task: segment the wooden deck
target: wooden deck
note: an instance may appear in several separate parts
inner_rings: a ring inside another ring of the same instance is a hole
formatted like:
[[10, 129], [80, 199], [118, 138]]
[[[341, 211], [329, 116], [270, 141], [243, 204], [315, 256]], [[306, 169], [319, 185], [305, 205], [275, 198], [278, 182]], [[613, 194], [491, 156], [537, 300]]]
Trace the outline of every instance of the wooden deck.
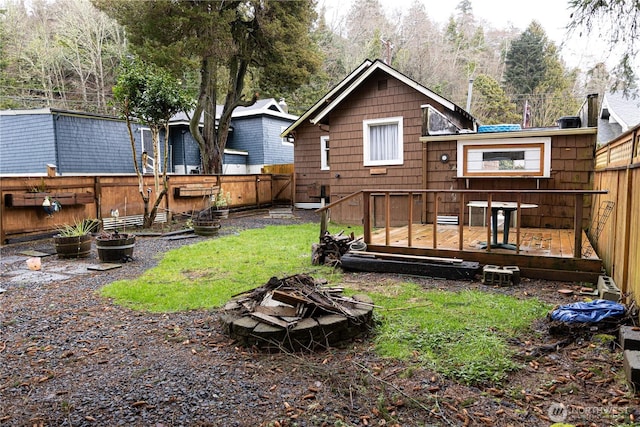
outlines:
[[[537, 228], [523, 228], [520, 232], [520, 254], [550, 257], [573, 258], [574, 254], [574, 230], [564, 229], [560, 230]], [[486, 227], [471, 227], [465, 226], [463, 236], [463, 251], [470, 251], [487, 252], [487, 248], [482, 250], [481, 245], [487, 241]], [[459, 250], [459, 227], [455, 225], [437, 225], [437, 249]], [[411, 247], [433, 249], [433, 225], [412, 224], [412, 243]], [[408, 226], [391, 228], [389, 234], [389, 246], [397, 246], [408, 247]], [[598, 259], [585, 234], [583, 232], [582, 251], [584, 258]], [[385, 245], [386, 229], [378, 229], [372, 235], [372, 244], [379, 245]], [[517, 240], [515, 227], [509, 234], [509, 243], [515, 245]], [[514, 250], [492, 248], [490, 251], [511, 254], [516, 254]], [[497, 241], [502, 242], [503, 234], [500, 230]]]
[[[456, 225], [436, 225], [436, 247], [434, 247], [434, 224], [411, 224], [411, 239], [409, 239], [409, 226], [390, 227], [388, 231], [384, 228], [372, 230], [371, 240], [369, 247], [371, 251], [429, 256], [449, 257], [495, 265], [517, 265], [526, 277], [573, 281], [596, 282], [602, 268], [602, 262], [591, 246], [584, 232], [582, 238], [582, 257], [574, 258], [574, 230], [567, 229], [520, 228], [520, 251], [507, 249], [489, 248], [482, 248], [482, 244], [487, 241], [487, 228], [482, 226], [463, 226], [462, 250], [460, 247], [460, 227]], [[509, 233], [509, 243], [515, 245], [517, 241], [517, 231], [514, 226]], [[498, 234], [498, 241], [502, 243], [503, 235], [501, 230]]]

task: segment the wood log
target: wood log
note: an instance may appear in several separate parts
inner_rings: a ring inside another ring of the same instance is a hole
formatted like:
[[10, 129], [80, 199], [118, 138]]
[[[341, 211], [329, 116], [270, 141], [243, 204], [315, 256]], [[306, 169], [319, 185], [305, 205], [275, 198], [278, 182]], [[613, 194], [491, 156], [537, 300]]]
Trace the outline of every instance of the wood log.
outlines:
[[438, 263], [416, 262], [400, 260], [392, 260], [367, 257], [346, 253], [341, 260], [341, 265], [343, 269], [351, 271], [381, 272], [386, 273], [396, 273], [423, 276], [459, 280], [473, 280], [480, 269], [479, 263], [464, 261], [462, 263], [448, 264]]
[[278, 301], [296, 306], [298, 304], [306, 304], [311, 303], [309, 299], [293, 294], [289, 292], [285, 292], [278, 290], [274, 290], [272, 294], [272, 299]]
[[276, 326], [287, 329], [286, 328], [294, 326], [295, 322], [290, 323], [283, 320], [277, 317], [268, 315], [255, 311], [249, 314], [255, 319], [273, 326]]

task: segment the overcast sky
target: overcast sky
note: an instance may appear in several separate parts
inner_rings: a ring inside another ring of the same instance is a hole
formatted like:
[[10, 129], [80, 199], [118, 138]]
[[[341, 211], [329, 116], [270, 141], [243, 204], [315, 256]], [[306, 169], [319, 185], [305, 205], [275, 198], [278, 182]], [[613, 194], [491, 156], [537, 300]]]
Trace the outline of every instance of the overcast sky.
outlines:
[[[497, 29], [515, 27], [524, 31], [533, 19], [537, 21], [543, 26], [548, 37], [555, 42], [557, 46], [561, 48], [561, 54], [567, 65], [587, 69], [597, 62], [604, 61], [611, 65], [616, 59], [607, 59], [609, 49], [593, 37], [589, 39], [575, 35], [568, 39], [565, 27], [569, 23], [571, 11], [568, 9], [567, 0], [471, 0], [473, 13], [477, 20], [486, 21], [493, 27]], [[431, 19], [444, 25], [454, 12], [459, 0], [418, 0], [425, 5]], [[332, 21], [338, 19], [349, 10], [353, 0], [318, 0], [319, 6], [325, 5], [327, 20]], [[390, 17], [393, 10], [407, 10], [415, 0], [379, 0]]]

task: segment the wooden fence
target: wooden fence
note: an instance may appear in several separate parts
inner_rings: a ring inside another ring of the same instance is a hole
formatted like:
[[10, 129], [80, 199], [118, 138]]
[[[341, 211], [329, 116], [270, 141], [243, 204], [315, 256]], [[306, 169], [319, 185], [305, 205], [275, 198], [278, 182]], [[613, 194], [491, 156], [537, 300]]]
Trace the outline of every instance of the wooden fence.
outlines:
[[595, 161], [594, 189], [608, 190], [607, 194], [596, 196], [592, 207], [591, 223], [589, 234], [592, 243], [603, 262], [607, 273], [624, 292], [632, 293], [636, 301], [640, 301], [640, 126], [638, 126], [611, 143], [597, 150]]
[[[86, 218], [111, 219], [114, 212], [118, 212], [119, 218], [129, 224], [141, 221], [145, 209], [139, 190], [138, 178], [134, 175], [115, 175], [109, 176], [4, 177], [0, 178], [0, 243], [4, 244], [11, 238], [32, 234], [52, 232], [62, 225]], [[258, 208], [270, 206], [276, 203], [291, 203], [293, 195], [292, 175], [284, 174], [258, 174], [250, 175], [169, 175], [169, 191], [160, 206], [158, 218], [162, 221], [171, 219], [173, 215], [200, 210], [207, 206], [210, 195], [219, 190], [231, 199], [230, 208]], [[42, 205], [46, 196], [61, 203], [61, 210], [48, 216]], [[153, 175], [144, 178], [144, 192], [151, 192], [151, 200], [155, 199]]]

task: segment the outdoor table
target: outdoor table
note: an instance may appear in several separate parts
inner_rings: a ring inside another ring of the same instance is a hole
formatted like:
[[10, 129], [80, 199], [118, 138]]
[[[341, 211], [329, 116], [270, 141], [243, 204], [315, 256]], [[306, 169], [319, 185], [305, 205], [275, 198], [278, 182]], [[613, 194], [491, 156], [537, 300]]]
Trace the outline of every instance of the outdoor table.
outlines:
[[[517, 202], [506, 202], [496, 201], [491, 203], [492, 239], [491, 248], [498, 248], [515, 250], [516, 246], [512, 244], [509, 244], [509, 230], [511, 222], [511, 213], [519, 208]], [[498, 215], [499, 211], [504, 211], [503, 237], [502, 243], [498, 243]], [[488, 208], [488, 201], [471, 201], [466, 205], [471, 208]], [[537, 208], [539, 205], [531, 204], [521, 203], [519, 207], [522, 209], [533, 208]], [[481, 248], [487, 248], [486, 243]]]

